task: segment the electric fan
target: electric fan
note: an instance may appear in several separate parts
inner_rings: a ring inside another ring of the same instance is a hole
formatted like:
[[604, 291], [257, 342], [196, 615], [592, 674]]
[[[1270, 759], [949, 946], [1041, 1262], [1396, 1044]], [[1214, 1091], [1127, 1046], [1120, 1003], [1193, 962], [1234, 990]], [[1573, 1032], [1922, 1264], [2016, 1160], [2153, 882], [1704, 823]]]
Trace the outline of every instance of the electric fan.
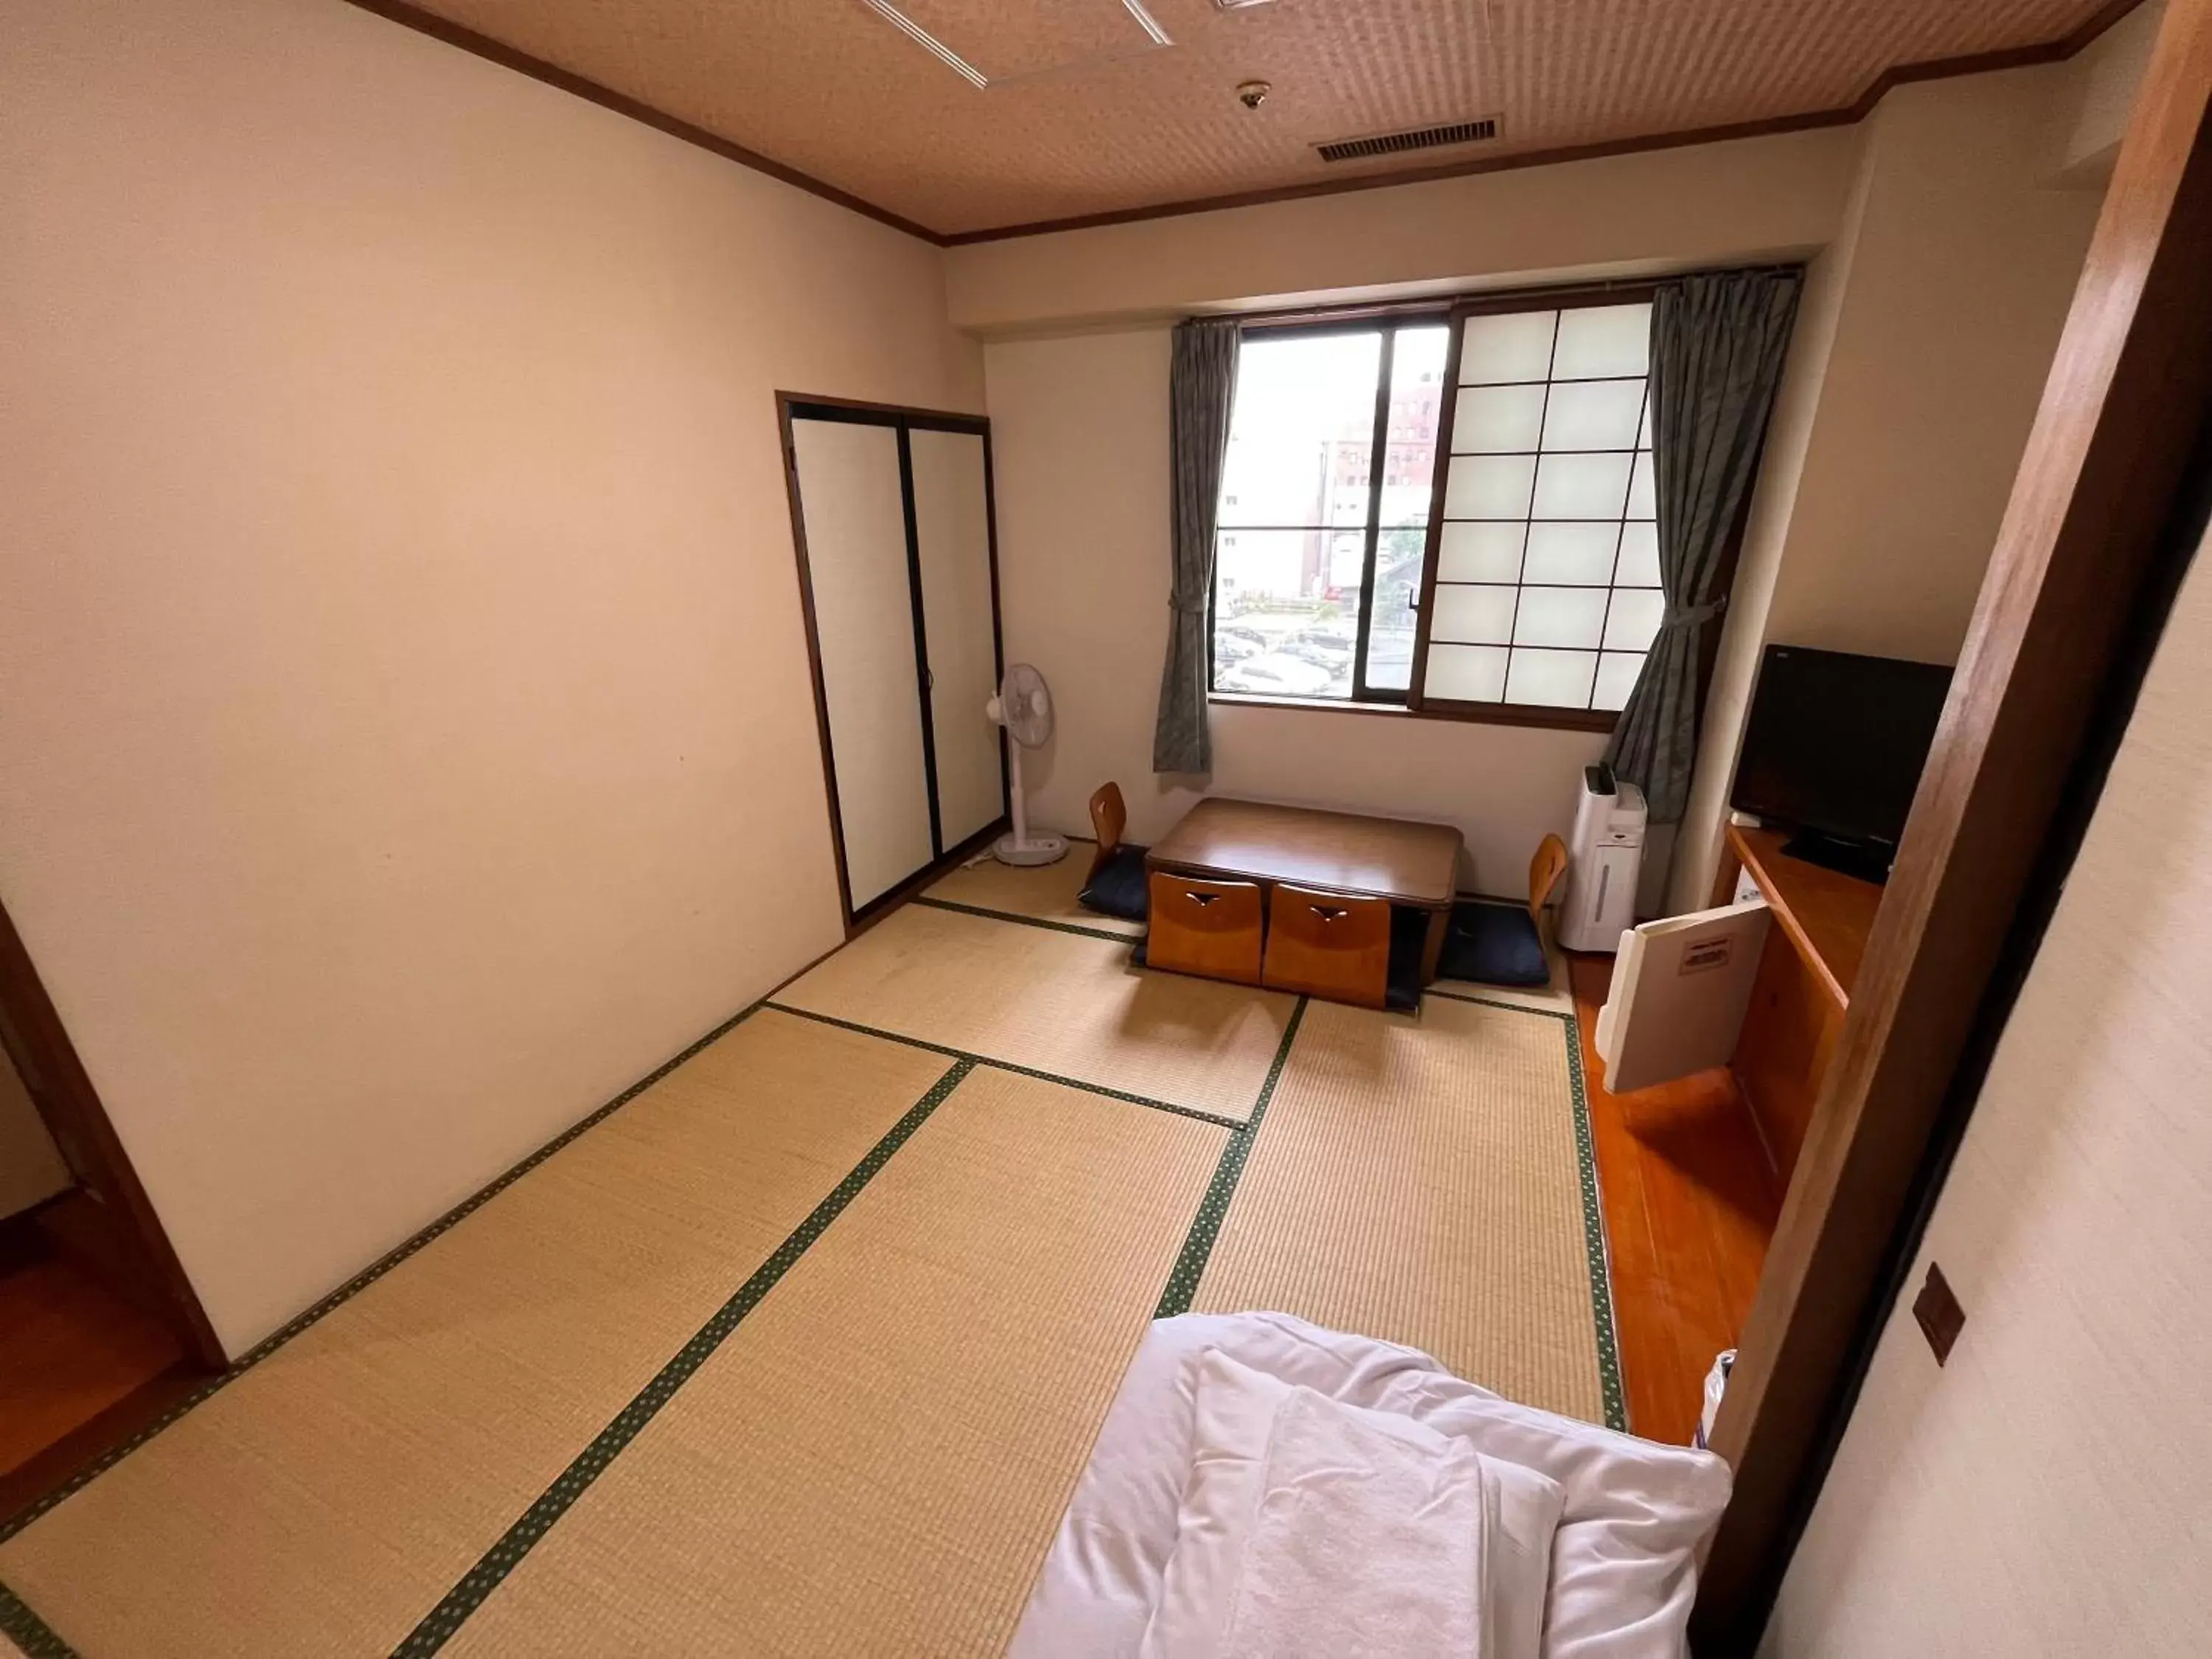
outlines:
[[1050, 695], [1042, 674], [1031, 665], [1018, 663], [1009, 666], [998, 694], [985, 705], [988, 716], [1005, 728], [1011, 738], [1011, 791], [1012, 832], [998, 838], [991, 851], [1000, 862], [1015, 866], [1039, 866], [1056, 861], [1066, 855], [1067, 845], [1065, 836], [1048, 834], [1031, 836], [1028, 830], [1022, 776], [1023, 750], [1039, 747], [1049, 738], [1054, 724]]

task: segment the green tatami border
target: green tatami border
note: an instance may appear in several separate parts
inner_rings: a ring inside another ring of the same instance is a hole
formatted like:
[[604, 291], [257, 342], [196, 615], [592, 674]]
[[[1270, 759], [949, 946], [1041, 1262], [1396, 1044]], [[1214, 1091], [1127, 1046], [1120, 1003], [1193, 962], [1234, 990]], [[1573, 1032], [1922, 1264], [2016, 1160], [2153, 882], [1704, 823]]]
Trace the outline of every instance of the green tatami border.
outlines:
[[20, 1648], [27, 1659], [79, 1659], [76, 1650], [61, 1639], [39, 1616], [3, 1584], [0, 1583], [0, 1631]]
[[[6, 1542], [446, 1232], [596, 1125], [745, 1022], [767, 1004], [765, 997], [744, 1008], [550, 1139], [376, 1261], [314, 1303], [133, 1436], [89, 1464], [58, 1487], [0, 1525], [0, 1543]], [[72, 1659], [74, 1650], [0, 1580], [0, 1630], [33, 1659]]]
[[[773, 991], [707, 1033], [299, 1315], [142, 1431], [0, 1528], [0, 1543], [11, 1538], [453, 1227], [577, 1138], [763, 1009], [935, 1054], [950, 1062], [939, 1079], [520, 1516], [402, 1641], [394, 1656], [436, 1653], [735, 1329], [890, 1158], [967, 1076], [978, 1067], [1003, 1071], [1205, 1123], [1226, 1132], [1223, 1152], [1154, 1311], [1155, 1318], [1187, 1312], [1304, 1021], [1309, 999], [1297, 996], [1248, 1121], [1242, 1121], [780, 1003]], [[1430, 996], [1560, 1020], [1566, 1043], [1607, 1425], [1625, 1431], [1626, 1416], [1611, 1301], [1609, 1266], [1576, 1014], [1431, 988]], [[18, 1596], [0, 1582], [0, 1629], [32, 1659], [75, 1659], [75, 1650]], [[1129, 946], [1138, 937], [924, 897], [919, 903]]]
[[1581, 1055], [1579, 1014], [1572, 1008], [1554, 1010], [1432, 988], [1425, 994], [1447, 1000], [1560, 1021], [1566, 1046], [1581, 1200], [1594, 1310], [1602, 1398], [1607, 1427], [1621, 1432], [1629, 1431], [1611, 1285], [1609, 1242], [1605, 1225], [1585, 1075]]
[[975, 1069], [972, 1061], [957, 1058], [941, 1077], [586, 1447], [393, 1650], [392, 1659], [417, 1659], [440, 1650], [554, 1525], [743, 1322], [890, 1158]]
[[927, 907], [988, 919], [1007, 921], [1065, 933], [1109, 941], [1119, 945], [1133, 945], [1146, 936], [1143, 931], [1126, 933], [932, 897], [925, 894], [915, 897], [911, 902]]
[[1187, 1313], [1225, 1216], [1253, 1143], [1287, 1061], [1310, 999], [1298, 996], [1249, 1118], [1230, 1135], [1153, 1314], [1155, 1320]]
[[872, 1036], [976, 1065], [1058, 1085], [1235, 1131], [1245, 1127], [1238, 1120], [1165, 1101], [908, 1036], [896, 1031], [771, 1000], [763, 1005], [772, 1010], [862, 1035]]

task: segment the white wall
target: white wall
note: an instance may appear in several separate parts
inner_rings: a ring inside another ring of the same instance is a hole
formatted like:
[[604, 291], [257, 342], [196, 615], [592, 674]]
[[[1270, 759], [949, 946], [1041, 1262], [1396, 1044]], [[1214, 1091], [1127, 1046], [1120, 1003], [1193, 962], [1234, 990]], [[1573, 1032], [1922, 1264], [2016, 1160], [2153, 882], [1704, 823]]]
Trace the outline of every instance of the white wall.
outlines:
[[1709, 896], [1725, 807], [1759, 653], [1769, 641], [1948, 664], [1956, 660], [2101, 201], [2102, 175], [2089, 168], [2060, 178], [2061, 148], [2082, 123], [2082, 84], [2106, 57], [1897, 88], [1862, 126], [1858, 173], [1843, 223], [1812, 271], [1721, 647], [1668, 896], [1670, 909], [1694, 908]]
[[1233, 308], [1281, 296], [1335, 295], [1423, 284], [1441, 289], [1589, 273], [1632, 274], [1780, 256], [1817, 247], [1832, 234], [1850, 186], [1856, 146], [1853, 128], [1828, 128], [958, 246], [947, 252], [948, 287], [954, 322], [987, 335], [1064, 331], [1073, 324], [1169, 318], [1196, 308]]
[[1760, 1652], [1770, 1659], [1886, 1659], [1893, 1654], [2197, 1656], [2206, 1650], [2204, 1576], [2212, 1543], [2212, 1428], [2203, 1407], [2212, 1346], [2202, 1273], [2212, 1245], [2212, 1008], [2203, 994], [2212, 971], [2212, 557], [2199, 550], [2052, 924], [2012, 1014], [1909, 1282], [1916, 1291], [1930, 1259], [1940, 1263], [1967, 1316], [1947, 1366], [1938, 1369], [1903, 1302], [1891, 1318], [1838, 1455], [1788, 1576]]
[[[1557, 276], [1716, 266], [1792, 252], [1813, 256], [1802, 312], [1757, 494], [1706, 721], [1702, 763], [1668, 882], [1667, 837], [1651, 848], [1642, 908], [1695, 908], [1709, 889], [1738, 738], [1760, 647], [1770, 640], [1949, 661], [1962, 635], [2100, 200], [2100, 179], [2058, 189], [2064, 155], [2109, 125], [2111, 52], [2069, 64], [1905, 87], [1859, 125], [956, 248], [948, 256], [954, 317], [987, 337], [1009, 650], [1035, 658], [1060, 690], [1062, 731], [1037, 793], [1042, 818], [1079, 829], [1088, 792], [1109, 775], [1122, 783], [1139, 836], [1155, 835], [1194, 799], [1194, 779], [1154, 780], [1148, 763], [1168, 585], [1166, 321], [1175, 314], [1281, 296], [1516, 285]], [[1604, 745], [1591, 734], [1432, 722], [1410, 717], [1214, 704], [1214, 791], [1454, 821], [1469, 837], [1472, 887], [1510, 893], [1543, 832], [1568, 829], [1579, 771]]]
[[[957, 248], [947, 254], [954, 320], [986, 336], [1007, 651], [1036, 662], [1054, 685], [1060, 724], [1050, 753], [1029, 777], [1042, 823], [1081, 830], [1089, 793], [1111, 776], [1129, 799], [1134, 837], [1156, 837], [1197, 798], [1195, 778], [1156, 779], [1149, 761], [1168, 611], [1168, 319], [1186, 312], [1325, 290], [1339, 298], [1375, 286], [1397, 292], [1536, 282], [1572, 272], [1625, 274], [1808, 252], [1832, 234], [1851, 179], [1854, 136], [1841, 129], [1668, 151]], [[1528, 861], [1543, 834], [1569, 829], [1581, 769], [1603, 750], [1601, 734], [1217, 702], [1212, 708], [1215, 768], [1206, 783], [1217, 793], [1455, 823], [1469, 841], [1462, 884], [1494, 894], [1525, 890]], [[1646, 874], [1664, 876], [1663, 836]]]
[[2051, 135], [2070, 113], [2064, 67], [2046, 67], [1901, 87], [1865, 123], [1863, 167], [1868, 185], [1818, 420], [1769, 617], [1769, 636], [1782, 642], [1948, 663], [1956, 659], [2101, 203], [2101, 189], [2055, 188], [2049, 160]]
[[[1132, 840], [1154, 841], [1198, 798], [1193, 778], [1158, 778], [1151, 769], [1152, 732], [1167, 632], [1169, 481], [1167, 331], [1152, 328], [990, 344], [985, 353], [994, 431], [1003, 615], [1008, 659], [1036, 663], [1054, 690], [1056, 731], [1046, 750], [1024, 757], [1035, 820], [1048, 827], [1088, 834], [1086, 799], [1101, 781], [1117, 780], [1129, 805]], [[1497, 894], [1526, 890], [1528, 862], [1543, 833], [1571, 815], [1579, 769], [1602, 751], [1603, 736], [1421, 720], [1407, 715], [1216, 704], [1212, 708], [1216, 792], [1294, 804], [1389, 812], [1460, 825], [1472, 854], [1462, 883]]]
[[222, 1339], [236, 1352], [840, 939], [838, 908], [775, 420], [774, 388], [977, 410], [981, 354], [948, 327], [939, 250], [335, 0], [76, 0], [0, 12], [0, 890]]

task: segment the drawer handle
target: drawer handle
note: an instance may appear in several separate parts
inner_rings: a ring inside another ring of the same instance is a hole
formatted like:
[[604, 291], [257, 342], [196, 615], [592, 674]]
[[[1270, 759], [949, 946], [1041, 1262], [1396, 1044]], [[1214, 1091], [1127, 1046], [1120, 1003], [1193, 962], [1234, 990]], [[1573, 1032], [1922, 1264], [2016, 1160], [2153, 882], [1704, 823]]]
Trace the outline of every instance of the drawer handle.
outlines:
[[1190, 890], [1186, 890], [1186, 898], [1201, 906], [1209, 905], [1216, 901], [1221, 895]]
[[1348, 910], [1340, 907], [1331, 907], [1315, 904], [1309, 907], [1312, 914], [1324, 922], [1330, 922], [1343, 919], [1349, 914]]

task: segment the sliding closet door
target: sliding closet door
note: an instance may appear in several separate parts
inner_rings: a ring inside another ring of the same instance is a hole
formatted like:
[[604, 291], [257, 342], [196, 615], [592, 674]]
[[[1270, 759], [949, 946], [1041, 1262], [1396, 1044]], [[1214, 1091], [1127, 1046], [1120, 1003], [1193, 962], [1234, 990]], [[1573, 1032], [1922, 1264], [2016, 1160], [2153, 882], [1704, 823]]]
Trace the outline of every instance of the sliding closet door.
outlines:
[[1006, 807], [999, 727], [985, 714], [985, 704], [996, 690], [999, 669], [984, 437], [978, 434], [916, 427], [908, 432], [917, 559], [922, 595], [941, 845], [949, 850], [1000, 819]]
[[793, 461], [850, 907], [856, 911], [927, 866], [934, 858], [898, 432], [894, 426], [793, 417], [791, 422]]

